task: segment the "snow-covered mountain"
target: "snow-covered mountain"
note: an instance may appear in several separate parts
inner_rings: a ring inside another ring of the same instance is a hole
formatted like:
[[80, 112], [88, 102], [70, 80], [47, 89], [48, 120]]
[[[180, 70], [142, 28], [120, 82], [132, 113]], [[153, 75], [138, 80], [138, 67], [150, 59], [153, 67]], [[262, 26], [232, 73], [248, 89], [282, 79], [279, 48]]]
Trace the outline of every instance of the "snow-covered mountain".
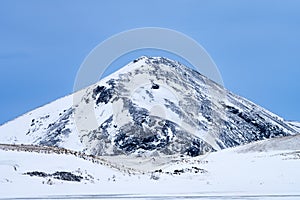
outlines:
[[299, 199], [300, 137], [300, 123], [287, 121], [245, 99], [233, 94], [200, 74], [174, 61], [164, 58], [155, 58], [141, 57], [99, 82], [73, 94], [36, 109], [0, 126], [0, 198], [57, 199], [89, 199], [102, 198], [119, 199], [124, 198], [141, 199], [176, 199], [180, 198], [191, 199], [221, 199], [236, 198], [240, 199], [259, 198]]
[[140, 57], [113, 74], [95, 84], [73, 94], [62, 98], [28, 113], [1, 126], [0, 131], [0, 143], [23, 144], [31, 144], [62, 147], [83, 152], [94, 155], [165, 155], [183, 154], [195, 156], [264, 139], [294, 135], [299, 132], [299, 125], [285, 121], [281, 118], [257, 105], [228, 91], [221, 86], [203, 76], [199, 73], [176, 62], [162, 57]]

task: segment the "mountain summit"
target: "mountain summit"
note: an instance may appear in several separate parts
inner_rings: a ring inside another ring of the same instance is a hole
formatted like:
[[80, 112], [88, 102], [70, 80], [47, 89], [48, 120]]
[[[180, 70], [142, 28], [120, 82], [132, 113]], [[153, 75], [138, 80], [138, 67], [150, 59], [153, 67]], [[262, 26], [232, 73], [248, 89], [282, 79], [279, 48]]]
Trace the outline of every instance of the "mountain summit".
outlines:
[[[140, 57], [113, 74], [90, 86], [74, 94], [62, 98], [28, 113], [16, 119], [5, 124], [0, 127], [0, 143], [31, 144], [62, 147], [75, 150], [79, 150], [94, 155], [174, 155], [174, 154], [195, 156], [222, 149], [232, 147], [270, 138], [293, 135], [298, 133], [297, 128], [276, 115], [253, 103], [228, 91], [221, 86], [195, 71], [175, 61], [160, 57]], [[95, 124], [88, 125], [94, 120]], [[74, 100], [74, 96], [81, 97]]]

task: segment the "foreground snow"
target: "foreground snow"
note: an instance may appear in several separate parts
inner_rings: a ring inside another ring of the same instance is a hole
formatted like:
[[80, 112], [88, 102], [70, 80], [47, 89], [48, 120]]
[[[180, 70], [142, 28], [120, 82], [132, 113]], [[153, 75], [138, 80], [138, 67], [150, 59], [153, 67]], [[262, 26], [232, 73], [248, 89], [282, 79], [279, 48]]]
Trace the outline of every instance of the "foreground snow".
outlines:
[[[51, 195], [87, 195], [96, 194], [100, 195], [109, 194], [120, 195], [124, 194], [137, 195], [195, 195], [199, 194], [212, 195], [223, 195], [227, 196], [236, 195], [300, 195], [300, 148], [296, 144], [286, 150], [280, 150], [280, 144], [285, 146], [285, 142], [274, 139], [273, 143], [278, 147], [263, 152], [259, 152], [263, 142], [255, 143], [235, 148], [224, 150], [200, 157], [192, 158], [183, 157], [179, 158], [173, 157], [162, 159], [152, 158], [126, 159], [126, 157], [103, 157], [104, 160], [109, 160], [106, 165], [86, 160], [71, 154], [59, 154], [53, 153], [49, 154], [33, 152], [15, 151], [8, 151], [0, 150], [0, 198], [13, 197], [39, 197]], [[51, 174], [57, 172], [68, 172], [83, 177], [82, 182], [65, 181], [49, 177], [36, 177], [23, 174], [35, 171]], [[110, 164], [111, 160], [120, 165], [120, 170], [116, 169]], [[125, 167], [130, 165], [140, 167], [130, 170]], [[297, 141], [300, 136], [294, 136], [293, 141]], [[292, 140], [287, 137], [287, 141]], [[139, 166], [134, 162], [139, 162]]]

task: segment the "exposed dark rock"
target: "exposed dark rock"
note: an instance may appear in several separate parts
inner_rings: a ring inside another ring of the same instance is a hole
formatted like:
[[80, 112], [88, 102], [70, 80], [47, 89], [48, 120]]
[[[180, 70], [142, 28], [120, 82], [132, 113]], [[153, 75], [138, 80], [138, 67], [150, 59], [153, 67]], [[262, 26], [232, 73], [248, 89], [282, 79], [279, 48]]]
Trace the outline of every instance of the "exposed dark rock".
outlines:
[[58, 172], [58, 171], [52, 174], [48, 174], [44, 172], [32, 171], [34, 172], [28, 172], [23, 174], [25, 175], [34, 176], [46, 178], [47, 177], [51, 177], [55, 179], [61, 180], [68, 181], [80, 182], [83, 178], [82, 176], [75, 175], [69, 172]]
[[67, 181], [72, 181], [79, 182], [84, 178], [81, 176], [75, 175], [69, 172], [56, 172], [52, 174], [51, 173], [51, 177], [52, 177], [56, 179]]
[[69, 123], [71, 115], [73, 114], [74, 110], [72, 107], [64, 112], [56, 122], [48, 124], [47, 133], [45, 137], [42, 137], [38, 138], [39, 143], [38, 144], [46, 146], [59, 146], [59, 142], [60, 143], [62, 138], [65, 137], [67, 137], [71, 132], [71, 131], [68, 127], [67, 129], [67, 124]]
[[151, 89], [159, 89], [159, 85], [154, 83], [153, 82]]
[[24, 175], [35, 176], [41, 177], [45, 177], [50, 176], [46, 173], [44, 172], [32, 171], [34, 172], [30, 172], [24, 173]]

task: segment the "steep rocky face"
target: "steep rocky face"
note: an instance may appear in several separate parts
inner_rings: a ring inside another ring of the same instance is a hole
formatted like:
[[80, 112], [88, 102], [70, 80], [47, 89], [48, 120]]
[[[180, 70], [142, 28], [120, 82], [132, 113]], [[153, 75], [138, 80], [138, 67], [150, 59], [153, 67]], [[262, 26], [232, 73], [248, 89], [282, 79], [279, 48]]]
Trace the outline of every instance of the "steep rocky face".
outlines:
[[[94, 155], [118, 155], [123, 154], [146, 155], [164, 155], [183, 154], [195, 156], [222, 149], [269, 138], [286, 136], [296, 134], [298, 129], [277, 116], [245, 99], [237, 96], [226, 90], [221, 86], [203, 76], [199, 73], [176, 62], [165, 58], [154, 58], [142, 57], [135, 60], [117, 72], [80, 92], [80, 102], [74, 102], [72, 95], [63, 98], [44, 106], [0, 127], [0, 142], [5, 143], [31, 143], [43, 145], [56, 146], [85, 151]], [[94, 127], [84, 126], [92, 121], [91, 116], [95, 121]], [[18, 124], [23, 124], [17, 131], [12, 128]], [[92, 108], [92, 115], [87, 108]]]
[[205, 153], [269, 138], [285, 136], [297, 133], [294, 129], [278, 117], [258, 106], [227, 91], [223, 88], [200, 74], [176, 62], [163, 58], [149, 58], [143, 57], [125, 67], [126, 70], [109, 79], [105, 82], [101, 82], [88, 89], [84, 98], [86, 102], [94, 104], [99, 127], [81, 136], [83, 142], [92, 154], [103, 155], [128, 154], [134, 153], [139, 154], [159, 153], [164, 154], [184, 154], [195, 156]]

